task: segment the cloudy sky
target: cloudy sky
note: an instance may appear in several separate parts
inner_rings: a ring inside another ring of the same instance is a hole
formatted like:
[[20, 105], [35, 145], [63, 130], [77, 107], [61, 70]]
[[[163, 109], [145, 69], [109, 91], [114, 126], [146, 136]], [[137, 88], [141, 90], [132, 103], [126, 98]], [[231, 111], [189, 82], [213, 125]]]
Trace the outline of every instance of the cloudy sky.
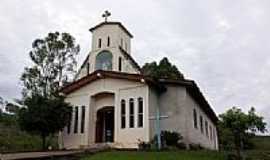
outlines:
[[121, 21], [131, 32], [134, 36], [132, 43], [132, 55], [141, 65], [147, 62], [160, 59], [165, 56], [178, 66], [187, 78], [194, 79], [198, 84], [208, 100], [218, 114], [223, 112], [231, 106], [240, 106], [246, 111], [253, 105], [257, 110], [270, 123], [270, 22], [270, 0], [166, 0], [146, 0], [142, 1], [134, 0], [95, 0], [76, 0], [72, 1], [62, 0], [48, 0], [44, 1], [30, 0], [1, 0], [0, 5], [0, 95], [6, 99], [21, 98], [21, 85], [19, 79], [24, 67], [30, 64], [28, 53], [31, 48], [32, 41], [36, 38], [43, 37], [49, 32], [57, 31], [70, 33], [74, 36], [81, 47], [81, 53], [77, 60], [81, 63], [90, 50], [91, 35], [88, 31], [89, 28], [102, 21], [101, 15], [104, 10], [108, 9], [112, 14], [110, 20]]

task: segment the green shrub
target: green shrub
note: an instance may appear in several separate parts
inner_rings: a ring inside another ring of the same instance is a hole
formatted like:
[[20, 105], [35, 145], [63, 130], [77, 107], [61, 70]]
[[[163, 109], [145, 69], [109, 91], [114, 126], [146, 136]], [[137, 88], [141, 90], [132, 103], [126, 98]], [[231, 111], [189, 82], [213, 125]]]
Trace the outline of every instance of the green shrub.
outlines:
[[176, 148], [181, 150], [185, 150], [186, 148], [186, 144], [182, 142], [180, 142], [176, 144]]
[[164, 141], [167, 146], [177, 146], [178, 142], [183, 139], [182, 138], [182, 137], [180, 133], [171, 131], [162, 131], [161, 133], [161, 137], [162, 141]]
[[195, 144], [191, 143], [190, 145], [189, 143], [189, 149], [192, 150], [202, 150], [204, 148], [199, 144]]
[[141, 141], [141, 143], [140, 141], [138, 145], [139, 149], [139, 150], [146, 151], [150, 150], [151, 148], [151, 144], [147, 142]]

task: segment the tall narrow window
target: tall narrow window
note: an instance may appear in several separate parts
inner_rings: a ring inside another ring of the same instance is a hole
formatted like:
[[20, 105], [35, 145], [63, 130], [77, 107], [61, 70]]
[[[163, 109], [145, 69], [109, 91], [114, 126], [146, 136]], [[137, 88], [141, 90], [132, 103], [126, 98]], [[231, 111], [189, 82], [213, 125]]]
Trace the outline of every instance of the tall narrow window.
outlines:
[[200, 116], [200, 125], [201, 133], [204, 133], [203, 124], [203, 118], [204, 117]]
[[75, 115], [74, 128], [74, 133], [78, 133], [78, 108], [76, 105], [75, 110]]
[[102, 41], [100, 37], [98, 40], [98, 46], [100, 49], [102, 45]]
[[85, 106], [82, 106], [81, 111], [81, 133], [84, 133], [85, 123]]
[[209, 136], [208, 125], [208, 121], [205, 120], [205, 131], [207, 138]]
[[213, 133], [212, 128], [209, 124], [210, 134], [210, 138], [212, 141], [213, 137]]
[[110, 44], [110, 37], [108, 37], [107, 40], [107, 45], [109, 48]]
[[214, 148], [217, 148], [217, 144], [215, 143], [217, 143], [216, 139], [217, 141], [216, 136], [216, 130], [213, 126], [213, 136], [214, 144]]
[[122, 129], [126, 127], [126, 105], [125, 100], [121, 100], [121, 127]]
[[121, 71], [122, 69], [122, 59], [123, 58], [119, 57], [118, 64], [118, 70]]
[[197, 119], [197, 114], [196, 109], [193, 109], [193, 119], [194, 123], [193, 121], [194, 125], [194, 129], [195, 127], [197, 130], [198, 126]]
[[138, 98], [138, 125], [139, 129], [141, 127], [143, 127], [143, 98], [139, 97], [141, 98]]
[[126, 41], [125, 43], [125, 50], [126, 52], [128, 47]]
[[70, 120], [67, 125], [67, 133], [70, 134], [71, 128], [72, 116], [72, 112], [68, 115], [70, 116]]
[[129, 128], [134, 128], [134, 100], [132, 97], [129, 101]]

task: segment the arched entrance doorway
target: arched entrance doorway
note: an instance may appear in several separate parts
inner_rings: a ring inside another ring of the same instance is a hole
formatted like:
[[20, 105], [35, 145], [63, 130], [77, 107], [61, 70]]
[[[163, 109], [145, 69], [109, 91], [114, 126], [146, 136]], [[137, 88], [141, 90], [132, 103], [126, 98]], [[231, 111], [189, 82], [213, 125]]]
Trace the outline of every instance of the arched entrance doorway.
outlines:
[[111, 142], [115, 141], [114, 140], [114, 107], [112, 106], [107, 106], [100, 109], [97, 112], [96, 130], [96, 134], [95, 139], [96, 143]]

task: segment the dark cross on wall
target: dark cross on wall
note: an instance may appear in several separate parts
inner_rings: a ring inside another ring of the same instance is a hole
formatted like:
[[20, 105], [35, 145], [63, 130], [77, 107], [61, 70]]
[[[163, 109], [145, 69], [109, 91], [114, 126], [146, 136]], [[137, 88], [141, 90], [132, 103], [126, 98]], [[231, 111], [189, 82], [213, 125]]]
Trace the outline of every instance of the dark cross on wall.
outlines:
[[102, 15], [103, 18], [105, 18], [105, 22], [107, 22], [108, 17], [112, 15], [111, 14], [107, 9]]

